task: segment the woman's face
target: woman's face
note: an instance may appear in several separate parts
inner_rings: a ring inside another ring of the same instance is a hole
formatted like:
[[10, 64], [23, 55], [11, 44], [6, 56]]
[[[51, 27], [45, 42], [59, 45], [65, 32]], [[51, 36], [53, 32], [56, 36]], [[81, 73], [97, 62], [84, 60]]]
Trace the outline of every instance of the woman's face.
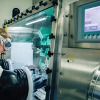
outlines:
[[[0, 42], [0, 54], [3, 53], [4, 53], [4, 51], [7, 51], [3, 48], [5, 47], [1, 44], [1, 40]], [[6, 39], [10, 42], [11, 42], [11, 39], [9, 38]]]

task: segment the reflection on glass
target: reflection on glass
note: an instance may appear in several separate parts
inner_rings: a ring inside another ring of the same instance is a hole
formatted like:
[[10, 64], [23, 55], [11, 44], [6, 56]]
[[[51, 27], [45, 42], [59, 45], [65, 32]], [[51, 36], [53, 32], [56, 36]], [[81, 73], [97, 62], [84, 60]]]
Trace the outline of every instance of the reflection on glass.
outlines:
[[[29, 17], [18, 22], [14, 24], [9, 27], [8, 28], [8, 33], [10, 33], [12, 37], [12, 42], [13, 46], [11, 50], [11, 59], [13, 63], [13, 69], [15, 69], [14, 65], [15, 66], [19, 68], [19, 66], [26, 66], [31, 70], [33, 81], [35, 86], [34, 87], [34, 93], [35, 95], [38, 94], [40, 88], [43, 89], [43, 88], [46, 84], [47, 78], [46, 70], [49, 66], [49, 60], [48, 51], [50, 51], [50, 47], [51, 39], [50, 41], [49, 36], [51, 33], [51, 28], [52, 24], [51, 19], [51, 15], [53, 15], [54, 6], [50, 8], [45, 10]], [[39, 97], [43, 97], [43, 94], [42, 96]], [[16, 55], [13, 54], [16, 53]], [[27, 57], [28, 59], [28, 60], [26, 59]], [[37, 100], [36, 97], [34, 100], [36, 99]], [[20, 52], [21, 50], [21, 54]], [[23, 61], [23, 65], [22, 63]], [[31, 46], [28, 46], [29, 45]], [[31, 58], [33, 59], [30, 59]]]

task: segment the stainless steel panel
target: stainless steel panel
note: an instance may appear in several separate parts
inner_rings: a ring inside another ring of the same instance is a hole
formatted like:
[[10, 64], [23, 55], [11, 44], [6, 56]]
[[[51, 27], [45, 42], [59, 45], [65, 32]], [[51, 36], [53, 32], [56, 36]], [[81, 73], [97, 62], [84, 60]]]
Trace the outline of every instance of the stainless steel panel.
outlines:
[[72, 16], [70, 19], [70, 30], [69, 41], [70, 39], [69, 43], [69, 47], [73, 47], [84, 48], [91, 48], [100, 49], [100, 45], [99, 47], [100, 43], [83, 43], [85, 42], [81, 43], [75, 43], [75, 37], [76, 23], [76, 7], [80, 5], [94, 1], [97, 1], [95, 0], [80, 0], [76, 2], [75, 2], [70, 5], [70, 16]]
[[[90, 83], [94, 72], [100, 63], [100, 58], [99, 53], [100, 55], [100, 50], [83, 49], [73, 48], [62, 48], [63, 56], [62, 54], [61, 63], [61, 69], [59, 75], [60, 75], [59, 84], [58, 99], [56, 100], [87, 100], [87, 94], [89, 89], [89, 85]], [[74, 57], [74, 59], [66, 59], [69, 57]]]

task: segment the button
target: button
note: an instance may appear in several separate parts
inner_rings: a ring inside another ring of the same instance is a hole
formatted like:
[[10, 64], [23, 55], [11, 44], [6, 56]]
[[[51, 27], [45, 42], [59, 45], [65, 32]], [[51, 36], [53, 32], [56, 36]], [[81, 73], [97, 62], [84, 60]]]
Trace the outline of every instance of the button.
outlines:
[[96, 39], [96, 35], [93, 34], [93, 39]]
[[88, 39], [92, 39], [92, 36], [90, 35], [88, 35]]
[[98, 39], [100, 39], [100, 35], [98, 33], [97, 38]]
[[84, 39], [87, 39], [87, 35], [84, 35]]

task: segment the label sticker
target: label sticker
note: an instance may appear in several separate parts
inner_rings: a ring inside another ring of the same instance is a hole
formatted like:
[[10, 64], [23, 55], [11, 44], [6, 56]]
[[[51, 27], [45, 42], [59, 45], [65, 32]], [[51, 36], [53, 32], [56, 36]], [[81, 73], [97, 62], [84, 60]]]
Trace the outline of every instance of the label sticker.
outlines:
[[73, 57], [67, 57], [67, 59], [72, 60], [75, 58]]

